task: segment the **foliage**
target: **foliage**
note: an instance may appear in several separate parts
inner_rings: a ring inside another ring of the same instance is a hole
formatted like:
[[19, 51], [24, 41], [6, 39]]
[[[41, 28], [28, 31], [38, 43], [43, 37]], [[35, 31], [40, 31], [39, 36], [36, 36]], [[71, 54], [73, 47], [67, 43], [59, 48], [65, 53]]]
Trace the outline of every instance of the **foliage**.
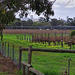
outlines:
[[74, 35], [75, 37], [75, 30], [71, 32], [70, 36], [72, 39]]
[[27, 22], [27, 25], [32, 25], [33, 23], [33, 22], [30, 18]]
[[28, 21], [15, 21], [10, 24], [12, 26], [51, 26], [50, 22], [33, 22], [33, 21], [29, 19]]
[[50, 26], [51, 25], [50, 22], [40, 22], [42, 23], [38, 22], [33, 22], [33, 24], [31, 25], [36, 26], [48, 26], [49, 25]]
[[75, 21], [73, 21], [68, 24], [71, 26], [75, 26]]
[[11, 26], [31, 26], [33, 23], [33, 21], [29, 19], [28, 21], [15, 21], [11, 23]]
[[51, 19], [51, 25], [53, 26], [64, 25], [64, 21], [62, 19], [60, 20], [55, 19]]
[[1, 39], [0, 39], [2, 43], [3, 37], [2, 30], [0, 30], [0, 33]]
[[68, 17], [67, 20], [66, 25], [71, 26], [75, 26], [75, 17], [71, 18]]
[[0, 24], [0, 31], [4, 29], [6, 27], [2, 24]]
[[40, 24], [37, 22], [33, 22], [32, 26], [33, 25], [34, 26], [38, 26]]
[[[0, 2], [0, 23], [3, 24], [7, 24], [11, 22], [12, 21], [14, 21], [15, 17], [15, 15], [14, 14], [19, 11], [20, 11], [19, 16], [21, 17], [29, 15], [28, 14], [28, 10], [31, 10], [36, 12], [36, 14], [40, 15], [43, 11], [44, 16], [48, 19], [47, 20], [49, 19], [49, 15], [54, 15], [54, 13], [52, 9], [52, 6], [54, 2], [46, 0], [3, 0], [1, 1]], [[54, 1], [55, 1], [56, 0], [54, 0]]]

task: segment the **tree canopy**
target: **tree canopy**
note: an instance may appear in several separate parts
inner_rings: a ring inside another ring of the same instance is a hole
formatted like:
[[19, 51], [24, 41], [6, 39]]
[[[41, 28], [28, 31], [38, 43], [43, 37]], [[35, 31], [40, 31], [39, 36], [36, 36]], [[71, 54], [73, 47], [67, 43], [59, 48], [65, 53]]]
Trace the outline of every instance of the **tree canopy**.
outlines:
[[53, 1], [43, 0], [0, 0], [0, 23], [3, 24], [7, 24], [15, 19], [15, 15], [14, 14], [19, 11], [20, 11], [19, 16], [21, 17], [29, 15], [28, 14], [28, 10], [30, 10], [35, 11], [37, 15], [40, 15], [42, 12], [43, 14], [47, 19], [47, 22], [49, 20], [49, 16], [52, 15], [54, 15], [54, 11], [52, 10], [52, 6], [55, 1], [55, 0], [52, 2]]

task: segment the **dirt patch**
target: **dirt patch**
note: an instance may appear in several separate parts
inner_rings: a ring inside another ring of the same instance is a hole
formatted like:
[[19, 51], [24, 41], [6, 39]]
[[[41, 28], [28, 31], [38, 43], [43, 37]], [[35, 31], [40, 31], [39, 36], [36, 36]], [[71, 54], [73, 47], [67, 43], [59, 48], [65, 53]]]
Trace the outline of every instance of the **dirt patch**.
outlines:
[[[3, 72], [4, 73], [5, 72], [5, 73], [10, 73], [6, 75], [17, 75], [15, 73], [17, 71], [17, 69], [14, 63], [12, 62], [13, 61], [3, 56], [2, 56], [2, 54], [0, 53], [0, 72]], [[11, 72], [12, 74], [10, 74]], [[14, 73], [14, 74], [13, 74]]]

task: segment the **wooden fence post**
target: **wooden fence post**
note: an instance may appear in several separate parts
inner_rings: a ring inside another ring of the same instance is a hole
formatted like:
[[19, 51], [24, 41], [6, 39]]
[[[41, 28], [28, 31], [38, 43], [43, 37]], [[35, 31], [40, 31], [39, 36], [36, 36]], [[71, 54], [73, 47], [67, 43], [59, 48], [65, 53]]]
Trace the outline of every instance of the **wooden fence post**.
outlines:
[[[28, 64], [32, 65], [31, 64], [31, 60], [32, 54], [32, 46], [29, 46], [28, 53]], [[28, 75], [30, 75], [29, 68], [28, 69]]]
[[6, 41], [5, 43], [5, 53], [4, 51], [6, 57]]
[[70, 75], [70, 65], [71, 57], [68, 61], [68, 75]]
[[22, 46], [20, 46], [19, 51], [19, 72], [21, 69], [21, 65], [22, 53], [22, 49], [21, 51]]
[[13, 50], [12, 54], [13, 52], [12, 56], [12, 60], [14, 61], [14, 46], [13, 44], [13, 48], [12, 52]]
[[25, 65], [23, 65], [23, 75], [26, 75], [25, 70]]
[[29, 46], [28, 53], [28, 64], [31, 64], [31, 60], [32, 52], [32, 46]]
[[9, 42], [8, 45], [8, 55], [7, 55], [9, 58]]
[[4, 54], [4, 41], [2, 44], [2, 54]]

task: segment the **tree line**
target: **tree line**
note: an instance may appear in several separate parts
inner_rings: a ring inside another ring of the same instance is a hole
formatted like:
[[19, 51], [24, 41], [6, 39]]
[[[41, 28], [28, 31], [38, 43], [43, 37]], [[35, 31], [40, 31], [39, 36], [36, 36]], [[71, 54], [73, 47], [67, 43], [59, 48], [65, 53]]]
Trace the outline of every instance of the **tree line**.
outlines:
[[43, 19], [39, 19], [39, 21], [35, 22], [34, 22], [30, 19], [29, 19], [26, 21], [21, 21], [20, 19], [16, 20], [13, 22], [12, 22], [9, 24], [7, 25], [14, 26], [75, 26], [75, 18], [67, 18], [67, 20], [62, 19], [58, 19], [54, 18], [47, 22], [47, 21], [44, 17]]

